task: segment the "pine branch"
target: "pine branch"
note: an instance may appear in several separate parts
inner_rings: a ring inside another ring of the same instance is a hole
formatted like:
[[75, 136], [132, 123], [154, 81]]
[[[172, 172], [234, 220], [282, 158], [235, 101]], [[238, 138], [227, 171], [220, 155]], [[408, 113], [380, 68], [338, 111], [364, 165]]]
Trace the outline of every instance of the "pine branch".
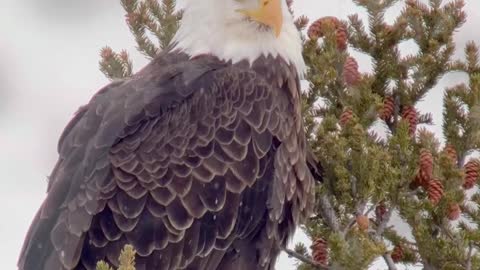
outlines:
[[[118, 270], [135, 270], [135, 260], [136, 252], [133, 247], [133, 246], [126, 244], [123, 248], [119, 256], [119, 266]], [[107, 263], [103, 261], [99, 261], [96, 266], [96, 270], [114, 270]]]
[[384, 260], [387, 265], [389, 270], [397, 270], [397, 268], [390, 254], [389, 253], [385, 253], [383, 256]]
[[[169, 45], [179, 26], [179, 21], [182, 15], [182, 11], [175, 11], [176, 0], [120, 0], [123, 8], [126, 13], [126, 22], [137, 44], [137, 49], [149, 59], [153, 59], [158, 53]], [[114, 52], [110, 47], [106, 47], [101, 51], [100, 69], [105, 76], [112, 80], [130, 77], [133, 73], [133, 65], [129, 57], [127, 52], [123, 50], [119, 53]], [[156, 41], [151, 40], [151, 36], [156, 37]]]
[[318, 204], [320, 208], [321, 216], [331, 229], [331, 230], [335, 232], [339, 232], [341, 231], [339, 221], [338, 223], [338, 218], [335, 211], [332, 206], [330, 200], [326, 194], [325, 194], [320, 195], [320, 196]]
[[287, 256], [293, 257], [297, 259], [302, 262], [312, 266], [314, 269], [325, 270], [330, 270], [331, 268], [323, 266], [317, 263], [309, 258], [304, 256], [301, 254], [287, 248], [282, 248], [282, 252], [283, 251], [289, 255]]
[[132, 63], [127, 52], [123, 50], [120, 54], [115, 52], [109, 47], [104, 47], [101, 51], [100, 56], [101, 54], [101, 59], [99, 63], [100, 69], [104, 75], [108, 78], [112, 80], [118, 79], [122, 79], [131, 76], [133, 72]]

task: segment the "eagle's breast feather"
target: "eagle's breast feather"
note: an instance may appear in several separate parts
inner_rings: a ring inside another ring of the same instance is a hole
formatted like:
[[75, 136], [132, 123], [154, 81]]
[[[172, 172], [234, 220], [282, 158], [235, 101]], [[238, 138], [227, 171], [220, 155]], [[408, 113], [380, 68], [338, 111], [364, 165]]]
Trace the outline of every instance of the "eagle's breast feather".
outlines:
[[42, 258], [43, 269], [94, 269], [97, 260], [105, 260], [114, 265], [118, 265], [118, 255], [124, 244], [132, 244], [137, 252], [137, 269], [217, 269], [228, 262], [230, 269], [269, 269], [281, 246], [285, 245], [299, 221], [307, 215], [313, 194], [313, 180], [306, 164], [306, 143], [301, 122], [298, 77], [295, 70], [280, 58], [262, 57], [251, 66], [246, 62], [233, 64], [223, 62], [210, 55], [191, 59], [180, 53], [162, 54], [134, 77], [125, 81], [112, 83], [94, 96], [88, 105], [82, 108], [66, 129], [60, 140], [59, 149], [60, 158], [51, 176], [48, 195], [31, 228], [20, 259], [20, 269], [32, 269], [35, 259]]

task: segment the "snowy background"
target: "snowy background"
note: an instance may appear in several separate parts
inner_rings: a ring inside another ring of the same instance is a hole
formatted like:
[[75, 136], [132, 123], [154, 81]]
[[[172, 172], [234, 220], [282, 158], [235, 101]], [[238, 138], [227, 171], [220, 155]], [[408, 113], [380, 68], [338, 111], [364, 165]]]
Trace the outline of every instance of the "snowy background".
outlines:
[[[0, 148], [2, 152], [0, 156], [0, 260], [4, 270], [16, 269], [16, 261], [27, 229], [37, 209], [45, 196], [47, 178], [57, 158], [56, 145], [59, 136], [67, 122], [80, 105], [86, 103], [93, 94], [108, 81], [98, 69], [98, 54], [101, 47], [109, 45], [118, 50], [125, 48], [132, 53], [136, 69], [144, 65], [147, 61], [135, 51], [133, 41], [124, 22], [123, 11], [117, 0], [0, 0]], [[313, 18], [323, 16], [337, 16], [344, 19], [349, 14], [363, 12], [347, 0], [329, 1], [319, 0], [296, 0], [296, 12]], [[467, 24], [455, 36], [458, 46], [456, 57], [462, 57], [464, 44], [469, 40], [480, 41], [480, 0], [466, 0], [469, 17]], [[452, 85], [465, 80], [465, 76], [458, 74], [449, 74], [442, 79], [439, 86], [427, 96], [428, 102], [419, 103], [419, 110], [434, 112], [436, 126], [431, 129], [440, 133], [442, 91], [445, 86]], [[294, 261], [283, 255], [278, 264], [278, 270], [294, 270]], [[368, 71], [370, 67], [369, 58], [359, 56], [361, 71]], [[398, 5], [387, 14], [387, 18], [391, 18], [400, 11], [403, 5]], [[382, 262], [374, 264], [371, 269], [386, 269]], [[403, 46], [406, 52], [416, 49], [407, 43]], [[307, 241], [300, 232], [295, 241]]]

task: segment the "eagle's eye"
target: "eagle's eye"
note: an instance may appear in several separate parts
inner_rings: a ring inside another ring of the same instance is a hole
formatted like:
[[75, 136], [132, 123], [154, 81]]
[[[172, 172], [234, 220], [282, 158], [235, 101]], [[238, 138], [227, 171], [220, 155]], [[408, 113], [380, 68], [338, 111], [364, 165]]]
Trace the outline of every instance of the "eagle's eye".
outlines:
[[[254, 21], [273, 30], [276, 37], [278, 37], [282, 30], [283, 19], [282, 6], [282, 0], [247, 0], [250, 1], [257, 1], [253, 8], [248, 7], [239, 9], [236, 11], [242, 14], [247, 18], [252, 21]], [[240, 1], [246, 1], [242, 0]]]

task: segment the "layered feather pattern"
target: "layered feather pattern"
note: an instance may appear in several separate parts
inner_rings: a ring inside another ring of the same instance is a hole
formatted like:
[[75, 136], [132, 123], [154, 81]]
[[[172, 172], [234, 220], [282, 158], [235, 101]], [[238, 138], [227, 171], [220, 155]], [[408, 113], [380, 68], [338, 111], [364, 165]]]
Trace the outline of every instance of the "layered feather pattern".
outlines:
[[97, 260], [104, 260], [116, 266], [121, 248], [126, 244], [132, 244], [137, 252], [137, 269], [272, 269], [280, 248], [285, 245], [295, 227], [309, 212], [313, 195], [313, 180], [306, 164], [306, 143], [301, 122], [298, 77], [295, 70], [280, 58], [259, 58], [251, 67], [246, 61], [235, 64], [225, 63], [212, 56], [204, 56], [192, 59], [181, 53], [161, 54], [148, 66], [132, 78], [125, 81], [115, 82], [99, 91], [86, 106], [82, 107], [66, 128], [59, 142], [59, 160], [52, 174], [47, 197], [34, 220], [26, 239], [19, 262], [19, 270], [38, 269], [94, 269]]

